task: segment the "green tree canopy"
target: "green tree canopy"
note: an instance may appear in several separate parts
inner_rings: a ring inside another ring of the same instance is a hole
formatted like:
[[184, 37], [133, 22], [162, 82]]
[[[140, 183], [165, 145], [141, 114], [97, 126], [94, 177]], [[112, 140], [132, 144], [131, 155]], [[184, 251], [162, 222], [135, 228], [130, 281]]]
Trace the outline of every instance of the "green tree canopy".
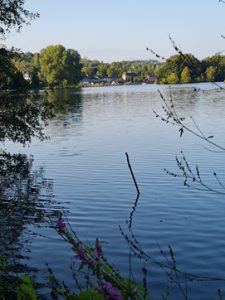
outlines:
[[171, 73], [167, 78], [167, 82], [170, 84], [175, 84], [179, 83], [179, 79], [177, 75], [175, 73]]
[[15, 59], [14, 57], [12, 60], [12, 62], [15, 66], [17, 69], [18, 70], [21, 72], [26, 72], [27, 68], [28, 70], [29, 65], [25, 60], [21, 60], [20, 58]]
[[172, 56], [163, 64], [161, 68], [157, 70], [157, 75], [158, 77], [156, 81], [161, 82], [163, 78], [167, 78], [173, 73], [179, 78], [181, 78], [181, 74], [185, 67], [188, 67], [190, 74], [191, 80], [195, 81], [196, 77], [198, 77], [201, 73], [201, 64], [199, 60], [192, 55], [190, 54], [185, 54], [181, 55], [178, 55]]
[[28, 21], [36, 18], [40, 15], [36, 13], [32, 13], [27, 10], [24, 9], [25, 0], [0, 0], [0, 34], [3, 38], [6, 33], [10, 33], [12, 29], [13, 28], [14, 28], [19, 32], [24, 24], [28, 25], [31, 23]]
[[[206, 74], [207, 67], [208, 68], [212, 66], [212, 67], [216, 68], [216, 71], [214, 81], [224, 81], [225, 77], [225, 56], [223, 55], [213, 55], [215, 56], [205, 58], [201, 63], [202, 63], [202, 72]], [[211, 81], [210, 79], [209, 81]]]
[[49, 46], [46, 48], [41, 50], [40, 53], [40, 59], [41, 71], [46, 78], [49, 83], [52, 81], [56, 81], [58, 83], [62, 83], [63, 79], [65, 79], [66, 75], [65, 76], [66, 62], [67, 55], [65, 47], [61, 45], [57, 45], [55, 46]]
[[216, 71], [216, 67], [210, 66], [211, 67], [207, 68], [205, 74], [206, 72], [206, 81], [213, 82], [215, 81]]
[[109, 67], [111, 68], [107, 69], [107, 75], [110, 76], [117, 76], [117, 70], [115, 68]]
[[31, 63], [32, 60], [34, 56], [34, 54], [30, 52], [25, 52], [27, 53], [22, 53], [20, 56], [21, 60], [28, 62], [26, 63]]
[[77, 84], [81, 76], [82, 65], [80, 62], [81, 58], [78, 52], [72, 49], [66, 50], [65, 46], [59, 45], [54, 46], [50, 46], [40, 51], [40, 60], [39, 58], [41, 68], [41, 72], [46, 78], [49, 83], [53, 81], [61, 85], [63, 81], [67, 80], [69, 84]]
[[39, 53], [35, 53], [31, 61], [31, 63], [33, 66], [34, 67], [38, 70], [40, 70], [40, 66], [39, 59], [40, 54]]
[[181, 74], [181, 78], [180, 82], [183, 83], [187, 83], [191, 82], [191, 79], [190, 72], [187, 66], [183, 69], [183, 70]]
[[81, 76], [81, 70], [83, 65], [81, 63], [81, 59], [80, 55], [77, 51], [72, 49], [68, 49], [67, 51], [66, 68], [66, 76], [67, 74], [66, 80], [67, 80], [69, 85], [75, 85], [78, 83], [79, 83]]

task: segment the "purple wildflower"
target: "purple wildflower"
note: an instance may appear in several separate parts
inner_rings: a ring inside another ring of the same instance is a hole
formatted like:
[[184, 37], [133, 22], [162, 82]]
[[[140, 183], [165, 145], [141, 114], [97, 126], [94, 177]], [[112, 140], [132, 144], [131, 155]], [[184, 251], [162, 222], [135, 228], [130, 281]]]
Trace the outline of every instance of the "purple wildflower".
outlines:
[[85, 265], [86, 261], [84, 254], [85, 252], [83, 248], [81, 246], [79, 249], [78, 247], [77, 255], [75, 255], [75, 258], [81, 260], [83, 265], [84, 263]]
[[95, 252], [98, 258], [103, 258], [103, 255], [102, 246], [100, 243], [99, 245], [98, 238], [96, 238], [95, 248]]
[[60, 219], [62, 220], [58, 220], [56, 224], [56, 228], [58, 229], [58, 232], [61, 236], [62, 234], [62, 229], [65, 229], [67, 232], [66, 224], [64, 219]]
[[81, 262], [83, 265], [95, 263], [95, 260], [91, 258], [87, 259], [86, 260], [85, 253], [85, 252], [83, 248], [81, 246], [79, 249], [78, 247], [77, 255], [73, 256], [77, 259], [81, 260]]
[[112, 285], [111, 284], [104, 281], [101, 282], [103, 283], [101, 283], [103, 288], [108, 289], [106, 290], [112, 289]]
[[111, 284], [104, 281], [102, 281], [101, 284], [101, 288], [97, 288], [97, 293], [103, 295], [104, 300], [122, 300], [122, 296], [119, 294], [118, 290], [114, 289]]

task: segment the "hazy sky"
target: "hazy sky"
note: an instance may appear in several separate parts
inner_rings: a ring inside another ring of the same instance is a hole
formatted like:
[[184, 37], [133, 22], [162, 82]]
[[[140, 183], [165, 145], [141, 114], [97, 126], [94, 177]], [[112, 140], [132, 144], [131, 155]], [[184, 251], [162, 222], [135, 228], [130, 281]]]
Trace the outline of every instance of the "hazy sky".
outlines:
[[146, 47], [152, 48], [156, 52], [166, 57], [176, 54], [168, 38], [169, 33], [184, 53], [193, 53], [199, 60], [225, 49], [225, 39], [221, 39], [221, 34], [225, 35], [225, 4], [215, 0], [110, 0], [35, 0], [27, 0], [25, 8], [31, 11], [40, 13], [40, 18], [32, 21], [30, 26], [24, 26], [20, 34], [11, 34], [4, 43], [9, 47], [14, 46], [25, 51], [38, 52], [47, 46], [61, 44], [67, 48], [72, 48], [78, 51], [82, 57], [87, 56], [90, 60], [97, 59], [106, 62], [140, 59], [156, 59], [151, 53], [146, 51]]

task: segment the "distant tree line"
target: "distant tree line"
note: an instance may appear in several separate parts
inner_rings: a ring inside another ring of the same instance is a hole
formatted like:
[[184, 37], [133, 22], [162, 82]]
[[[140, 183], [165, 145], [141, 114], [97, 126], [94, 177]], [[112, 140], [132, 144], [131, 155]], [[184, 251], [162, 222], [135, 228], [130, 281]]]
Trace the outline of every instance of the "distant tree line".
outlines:
[[[82, 58], [76, 50], [68, 49], [61, 45], [55, 46], [49, 46], [37, 53], [26, 52], [12, 59], [13, 64], [15, 67], [14, 75], [7, 77], [6, 88], [11, 89], [17, 88], [19, 84], [33, 88], [37, 87], [41, 87], [49, 85], [56, 86], [75, 86], [79, 83], [81, 78], [90, 75], [101, 77], [104, 76], [115, 76], [122, 77], [123, 72], [132, 73], [136, 73], [139, 77], [140, 81], [145, 81], [148, 75], [152, 73], [157, 73], [157, 83], [162, 84], [175, 84], [180, 83], [225, 81], [225, 55], [207, 57], [201, 61], [190, 54], [185, 54], [172, 56], [164, 63], [153, 60], [140, 61], [142, 60], [131, 61], [113, 62], [111, 64], [96, 60], [91, 60], [86, 57]], [[23, 74], [27, 72], [31, 72], [31, 77], [29, 81], [23, 80]]]
[[[82, 60], [78, 51], [71, 49], [67, 49], [61, 45], [54, 46], [49, 46], [39, 52], [41, 53], [35, 53], [27, 52], [12, 60], [13, 64], [19, 72], [21, 77], [27, 72], [31, 72], [31, 77], [29, 81], [29, 85], [33, 88], [38, 87], [42, 87], [47, 85], [68, 86], [74, 86], [78, 84], [81, 78], [89, 75], [98, 76], [117, 76], [121, 78], [123, 72], [131, 72], [139, 75], [140, 80], [145, 80], [150, 73], [155, 72], [161, 68], [162, 64], [155, 60], [151, 60], [143, 61], [139, 60], [135, 61], [127, 61], [108, 63], [99, 62], [98, 60], [90, 60], [85, 56]], [[12, 88], [16, 86], [12, 82], [7, 88]], [[25, 86], [28, 82], [24, 82]]]
[[182, 83], [201, 82], [205, 82], [224, 81], [225, 77], [225, 55], [215, 55], [211, 57], [208, 57], [200, 61], [191, 54], [184, 54], [172, 56], [167, 60], [157, 72], [157, 83], [162, 84], [173, 84]]
[[162, 63], [154, 60], [138, 61], [140, 60], [135, 61], [131, 61], [113, 62], [111, 64], [107, 63], [103, 63], [103, 61], [100, 62], [97, 60], [90, 61], [86, 56], [82, 60], [83, 66], [82, 71], [82, 75], [84, 76], [88, 75], [99, 76], [117, 76], [121, 79], [123, 72], [134, 73], [138, 74], [141, 80], [144, 80], [150, 73], [157, 72], [157, 70], [159, 70], [162, 65]]

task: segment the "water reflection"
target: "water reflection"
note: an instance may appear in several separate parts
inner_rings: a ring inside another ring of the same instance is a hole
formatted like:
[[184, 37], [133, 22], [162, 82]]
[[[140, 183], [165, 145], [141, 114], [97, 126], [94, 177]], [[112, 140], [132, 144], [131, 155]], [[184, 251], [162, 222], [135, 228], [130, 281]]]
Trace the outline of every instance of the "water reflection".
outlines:
[[[53, 104], [54, 109], [56, 116], [52, 122], [57, 128], [61, 133], [61, 135], [67, 134], [72, 130], [77, 135], [81, 134], [82, 130], [81, 125], [83, 118], [83, 104], [82, 91], [79, 89], [58, 89], [54, 90], [47, 90], [47, 98], [49, 102]], [[47, 128], [48, 135], [54, 136], [55, 132], [54, 128]]]
[[[50, 217], [59, 216], [59, 211], [52, 206], [53, 202], [53, 188], [52, 181], [45, 178], [44, 168], [40, 168], [34, 171], [32, 170], [33, 158], [32, 156], [29, 157], [24, 154], [12, 154], [1, 150], [0, 155], [0, 213], [0, 254], [5, 253], [8, 258], [8, 269], [17, 273], [23, 272], [28, 273], [38, 271], [35, 269], [31, 268], [24, 262], [24, 258], [28, 259], [28, 257], [21, 256], [20, 252], [22, 249], [26, 252], [30, 252], [31, 238], [28, 225], [32, 225], [40, 227], [43, 222], [43, 218]], [[5, 292], [3, 288], [3, 293], [7, 293], [12, 284], [9, 284], [2, 274], [1, 279]]]
[[[59, 127], [57, 131], [61, 130], [61, 134], [68, 134], [71, 128], [76, 135], [82, 134], [83, 130], [83, 119], [94, 119], [98, 122], [106, 119], [113, 113], [119, 117], [123, 117], [129, 113], [136, 114], [137, 118], [152, 114], [152, 110], [161, 100], [157, 89], [161, 91], [168, 103], [172, 100], [178, 113], [187, 118], [191, 116], [195, 117], [199, 115], [199, 111], [202, 107], [202, 101], [205, 101], [205, 108], [209, 102], [210, 109], [212, 109], [212, 102], [214, 103], [213, 112], [216, 116], [220, 117], [220, 110], [225, 108], [222, 101], [224, 97], [224, 92], [216, 87], [212, 89], [212, 86], [202, 84], [200, 88], [195, 85], [171, 86], [158, 86], [154, 85], [142, 87], [124, 87], [112, 88], [108, 87], [96, 88], [70, 89], [57, 89], [53, 91], [49, 90], [47, 92], [48, 101], [54, 105], [56, 116], [53, 122], [54, 125]], [[143, 115], [142, 105], [146, 106], [146, 101], [150, 105]], [[55, 133], [50, 129], [50, 135]], [[205, 112], [210, 115], [212, 111]], [[188, 121], [190, 125], [192, 123]]]
[[54, 90], [48, 90], [47, 93], [47, 98], [49, 102], [54, 104], [54, 109], [57, 114], [65, 115], [69, 113], [73, 113], [74, 114], [79, 113], [77, 114], [82, 113], [82, 94], [80, 89], [73, 89], [69, 90], [63, 89], [58, 89]]

